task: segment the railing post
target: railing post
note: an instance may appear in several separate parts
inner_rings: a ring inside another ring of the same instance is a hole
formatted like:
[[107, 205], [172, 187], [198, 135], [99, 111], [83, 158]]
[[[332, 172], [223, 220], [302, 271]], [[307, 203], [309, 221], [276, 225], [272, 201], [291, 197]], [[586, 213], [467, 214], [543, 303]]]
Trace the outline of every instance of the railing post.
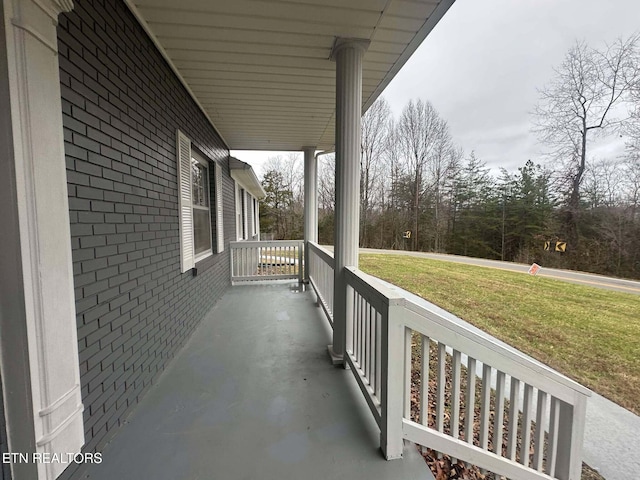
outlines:
[[307, 257], [304, 252], [308, 249], [304, 247], [306, 242], [302, 241], [298, 245], [298, 279], [300, 284], [303, 283], [305, 275], [308, 280], [308, 273], [307, 271], [309, 267], [307, 262], [304, 262], [304, 273], [303, 270], [303, 259]]
[[576, 393], [576, 401], [573, 406], [564, 402], [559, 402], [559, 423], [558, 432], [556, 470], [555, 468], [556, 478], [560, 480], [581, 480], [582, 451], [586, 410], [586, 404], [587, 398], [583, 395]]
[[403, 454], [403, 434], [402, 430], [404, 395], [405, 389], [410, 387], [405, 384], [405, 369], [412, 367], [405, 364], [404, 346], [405, 328], [402, 318], [404, 299], [389, 299], [388, 310], [382, 314], [381, 366], [381, 380], [382, 384], [381, 395], [381, 432], [380, 447], [387, 460], [402, 458]]
[[[317, 242], [318, 237], [317, 206], [317, 159], [315, 155], [316, 146], [303, 146], [304, 156], [304, 240], [305, 248], [303, 281], [309, 282], [309, 263], [308, 242]], [[299, 267], [302, 269], [302, 262]]]
[[229, 248], [230, 266], [230, 271], [231, 281], [233, 282], [235, 274], [234, 263], [234, 242], [230, 242]]

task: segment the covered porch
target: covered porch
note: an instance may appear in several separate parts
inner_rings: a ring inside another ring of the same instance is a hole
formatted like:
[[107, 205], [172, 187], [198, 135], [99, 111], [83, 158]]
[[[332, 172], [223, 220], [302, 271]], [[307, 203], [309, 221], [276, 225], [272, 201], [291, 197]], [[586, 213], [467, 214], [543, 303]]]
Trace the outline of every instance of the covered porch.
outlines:
[[404, 445], [404, 461], [386, 462], [379, 448], [379, 430], [350, 371], [333, 367], [327, 358], [326, 344], [331, 340], [331, 332], [313, 293], [292, 282], [232, 287], [209, 313], [183, 349], [144, 398], [138, 408], [104, 452], [102, 464], [92, 464], [87, 472], [90, 479], [143, 479], [247, 478], [278, 479], [289, 478], [426, 479], [434, 478], [413, 444]]
[[[18, 189], [4, 215], [17, 225], [4, 256], [15, 263], [6, 278], [21, 278], [23, 267], [27, 274], [18, 294], [6, 284], [7, 298], [25, 297], [27, 307], [18, 304], [11, 338], [3, 330], [2, 355], [29, 374], [10, 379], [28, 393], [7, 404], [8, 417], [36, 427], [12, 432], [12, 450], [70, 452], [105, 446], [103, 463], [87, 466], [89, 478], [431, 478], [426, 466], [408, 440], [511, 478], [578, 480], [587, 390], [516, 351], [452, 321], [450, 317], [408, 301], [358, 270], [360, 118], [451, 5], [452, 0], [413, 2], [396, 1], [306, 2], [291, 8], [272, 2], [188, 1], [179, 12], [167, 1], [126, 2], [121, 52], [150, 39], [160, 53], [177, 78], [172, 89], [200, 108], [213, 130], [201, 134], [201, 149], [210, 151], [215, 170], [227, 169], [229, 149], [305, 150], [305, 234], [293, 257], [271, 245], [230, 241], [223, 208], [218, 208], [216, 265], [207, 270], [194, 262], [193, 228], [177, 214], [193, 206], [188, 182], [176, 174], [176, 161], [190, 165], [190, 137], [176, 135], [188, 148], [174, 146], [172, 134], [187, 126], [195, 133], [193, 117], [186, 109], [178, 123], [158, 106], [156, 122], [166, 139], [151, 133], [132, 148], [122, 142], [122, 133], [107, 124], [98, 144], [62, 125], [60, 99], [61, 81], [55, 25], [59, 14], [74, 7], [70, 1], [37, 2], [17, 0], [5, 12], [11, 44], [9, 87], [15, 137], [0, 146], [16, 152]], [[319, 247], [317, 242], [317, 151], [336, 151], [335, 257]], [[74, 187], [90, 197], [74, 203], [76, 223], [71, 223], [65, 162], [65, 133], [77, 142], [66, 147], [74, 155], [96, 161], [85, 180], [98, 191]], [[73, 45], [86, 53], [72, 33], [89, 43], [83, 32], [109, 16], [98, 3], [89, 8], [78, 1], [77, 16], [60, 31], [72, 47], [63, 44], [62, 54], [74, 58]], [[237, 276], [244, 280], [265, 268], [273, 278], [281, 274], [309, 280], [317, 295], [281, 284], [225, 288]], [[132, 123], [142, 115], [127, 103], [137, 88], [133, 73], [129, 83], [100, 91], [117, 115]], [[212, 296], [212, 285], [226, 291], [172, 363], [175, 332], [189, 329], [189, 307], [200, 317]], [[58, 478], [64, 465], [13, 466], [13, 478]], [[110, 79], [135, 72], [137, 61], [121, 67], [99, 63]], [[472, 406], [478, 396], [478, 428], [461, 414], [460, 399]], [[144, 120], [132, 127], [105, 111], [105, 118], [135, 136], [146, 129]], [[154, 170], [158, 156], [166, 168], [153, 184], [144, 168]], [[104, 104], [92, 80], [79, 89]], [[163, 85], [153, 72], [141, 92]], [[123, 181], [124, 191], [117, 191], [103, 174]], [[430, 378], [437, 381], [437, 399], [426, 390]], [[73, 104], [70, 111], [88, 123], [86, 112]], [[85, 123], [64, 118], [83, 133], [90, 131]], [[165, 367], [164, 375], [145, 396], [146, 388]], [[74, 243], [69, 227], [82, 220]], [[128, 38], [143, 27], [150, 38]], [[543, 429], [532, 430], [532, 423], [549, 426], [547, 443]], [[82, 97], [77, 102], [88, 110], [97, 106]], [[102, 155], [90, 155], [81, 144], [97, 149]], [[117, 277], [111, 265], [123, 258]], [[84, 343], [79, 363], [78, 330]], [[114, 174], [114, 164], [132, 175]], [[216, 178], [216, 198], [225, 191]], [[482, 374], [464, 377], [463, 368]], [[413, 397], [420, 399], [418, 411], [413, 411]], [[25, 256], [20, 266], [13, 251]], [[74, 244], [81, 257], [73, 262]], [[157, 88], [160, 100], [169, 93]], [[121, 166], [124, 159], [139, 167]], [[30, 412], [22, 398], [31, 398]]]

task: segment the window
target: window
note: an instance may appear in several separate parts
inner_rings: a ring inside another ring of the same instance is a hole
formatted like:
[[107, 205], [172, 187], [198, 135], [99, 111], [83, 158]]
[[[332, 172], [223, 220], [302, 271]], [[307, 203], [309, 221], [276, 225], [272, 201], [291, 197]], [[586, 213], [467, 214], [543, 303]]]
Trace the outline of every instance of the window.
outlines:
[[240, 191], [241, 198], [242, 218], [242, 239], [248, 239], [247, 230], [247, 209], [246, 196], [246, 192], [243, 187]]
[[212, 253], [211, 224], [211, 215], [209, 205], [209, 173], [208, 162], [192, 151], [191, 164], [192, 205], [193, 211], [194, 251], [196, 261]]
[[215, 162], [215, 217], [211, 215], [210, 177], [209, 162], [191, 148], [191, 140], [178, 130], [178, 161], [180, 236], [181, 258], [181, 271], [185, 272], [194, 267], [196, 262], [212, 254], [212, 218], [216, 221], [216, 253], [222, 252], [224, 248], [222, 197], [222, 170], [219, 164]]
[[252, 197], [252, 221], [253, 219], [252, 226], [252, 236], [256, 236], [257, 235], [259, 231], [258, 222], [258, 202], [256, 198]]
[[220, 253], [224, 251], [224, 236], [223, 225], [224, 221], [223, 206], [222, 181], [222, 168], [220, 163], [216, 162], [214, 171], [215, 177], [215, 188], [216, 210], [216, 243], [217, 245], [216, 252]]
[[246, 193], [245, 189], [241, 187], [237, 182], [236, 184], [236, 235], [238, 240], [246, 240], [248, 237], [247, 212]]

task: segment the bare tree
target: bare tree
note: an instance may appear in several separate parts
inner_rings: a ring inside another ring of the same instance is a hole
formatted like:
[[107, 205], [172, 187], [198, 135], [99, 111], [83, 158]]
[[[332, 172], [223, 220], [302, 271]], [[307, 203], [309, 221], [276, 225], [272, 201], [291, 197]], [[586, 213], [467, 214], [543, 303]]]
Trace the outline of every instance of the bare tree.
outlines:
[[269, 157], [262, 167], [262, 182], [267, 192], [267, 198], [263, 202], [265, 209], [261, 212], [265, 220], [265, 227], [273, 222], [275, 226], [272, 232], [280, 239], [298, 238], [302, 233], [303, 209], [303, 165], [301, 154], [292, 152], [284, 156], [280, 155]]
[[621, 167], [622, 187], [622, 191], [625, 198], [625, 202], [629, 205], [631, 221], [635, 221], [640, 207], [640, 152], [638, 152], [634, 155], [628, 155], [624, 160]]
[[379, 98], [369, 109], [362, 118], [361, 148], [362, 152], [361, 169], [361, 218], [360, 241], [361, 245], [368, 246], [370, 242], [369, 235], [369, 226], [373, 200], [384, 166], [382, 160], [384, 153], [391, 112], [388, 102], [383, 98]]
[[403, 161], [401, 144], [400, 139], [400, 130], [395, 120], [391, 117], [387, 129], [388, 132], [384, 148], [385, 172], [382, 183], [386, 198], [382, 203], [382, 207], [385, 212], [388, 222], [386, 226], [389, 231], [387, 232], [388, 244], [391, 248], [399, 248], [403, 243], [401, 232], [407, 229], [408, 222], [407, 211], [401, 201], [401, 187], [402, 179], [406, 174], [406, 166]]
[[432, 160], [428, 165], [428, 189], [432, 192], [434, 213], [433, 222], [433, 250], [436, 252], [444, 251], [443, 239], [447, 224], [447, 219], [444, 214], [444, 200], [454, 175], [460, 170], [463, 153], [461, 149], [455, 147], [451, 135], [446, 127], [441, 133], [441, 135], [435, 146]]
[[408, 164], [408, 169], [412, 177], [412, 195], [413, 199], [412, 212], [413, 233], [412, 238], [412, 249], [416, 251], [418, 247], [419, 233], [420, 206], [423, 190], [427, 165], [436, 153], [437, 149], [445, 137], [449, 135], [447, 125], [430, 102], [416, 101], [410, 100], [403, 110], [398, 124], [401, 147], [404, 157]]
[[583, 189], [589, 202], [590, 208], [597, 208], [602, 206], [611, 207], [619, 205], [622, 201], [621, 197], [623, 181], [623, 165], [621, 161], [597, 160], [599, 161], [587, 162], [585, 173], [584, 184]]
[[318, 156], [318, 201], [319, 205], [318, 222], [318, 233], [320, 242], [324, 244], [332, 244], [334, 240], [334, 225], [335, 203], [335, 154], [329, 154]]
[[319, 208], [325, 211], [334, 211], [335, 207], [335, 154], [328, 154], [317, 157], [319, 161], [318, 176], [318, 186]]
[[589, 141], [598, 136], [602, 136], [619, 130], [626, 116], [622, 104], [627, 101], [640, 77], [640, 69], [636, 60], [640, 37], [636, 35], [625, 40], [619, 39], [602, 50], [592, 48], [583, 42], [577, 42], [567, 53], [563, 62], [555, 71], [555, 78], [540, 91], [541, 100], [534, 112], [536, 130], [542, 142], [550, 149], [549, 154], [556, 163], [562, 165], [563, 178], [566, 182], [568, 200], [565, 224], [569, 241], [578, 244], [577, 218], [580, 202], [580, 187], [585, 173]]

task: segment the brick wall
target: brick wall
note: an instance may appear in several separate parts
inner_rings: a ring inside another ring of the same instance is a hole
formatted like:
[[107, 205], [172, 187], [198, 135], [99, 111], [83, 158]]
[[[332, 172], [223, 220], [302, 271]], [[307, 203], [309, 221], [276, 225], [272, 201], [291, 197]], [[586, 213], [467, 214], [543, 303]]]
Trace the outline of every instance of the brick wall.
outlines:
[[[80, 366], [87, 451], [99, 450], [121, 423], [229, 284], [229, 249], [198, 264], [198, 275], [180, 274], [176, 149], [176, 129], [181, 128], [205, 157], [223, 164], [224, 226], [227, 242], [235, 236], [233, 183], [229, 176], [228, 150], [123, 2], [119, 0], [83, 0], [68, 14], [61, 15], [58, 30], [60, 74], [77, 314]], [[69, 468], [62, 477], [71, 478], [74, 473]]]

